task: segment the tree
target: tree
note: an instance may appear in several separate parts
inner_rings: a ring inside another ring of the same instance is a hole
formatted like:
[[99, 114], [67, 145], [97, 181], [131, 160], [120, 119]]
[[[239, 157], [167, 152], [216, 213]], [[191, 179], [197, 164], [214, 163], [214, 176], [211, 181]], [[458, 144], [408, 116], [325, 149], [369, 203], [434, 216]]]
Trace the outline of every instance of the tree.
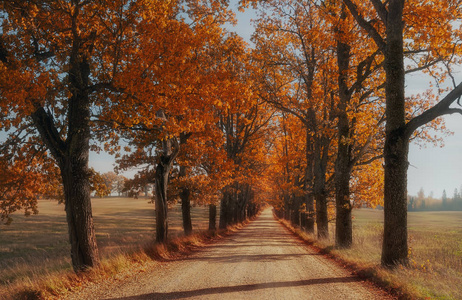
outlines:
[[425, 193], [422, 187], [421, 188], [418, 193], [418, 195], [417, 193], [418, 200], [422, 200], [425, 199]]
[[104, 176], [97, 172], [92, 168], [90, 168], [90, 171], [92, 175], [90, 179], [90, 190], [95, 192], [95, 195], [101, 198], [109, 196], [111, 192], [111, 189], [109, 185], [108, 187], [108, 183]]
[[222, 189], [222, 198], [220, 204], [220, 215], [219, 228], [223, 229], [232, 224], [243, 221], [252, 197], [251, 189], [248, 185], [249, 178], [259, 178], [262, 174], [253, 172], [265, 160], [264, 134], [273, 114], [266, 102], [259, 98], [255, 91], [258, 87], [254, 82], [250, 72], [246, 71], [250, 66], [248, 53], [241, 50], [243, 41], [234, 37], [229, 46], [233, 51], [230, 55], [226, 65], [228, 80], [234, 83], [233, 87], [223, 95], [222, 99], [227, 108], [220, 112], [218, 125], [223, 135], [222, 139], [223, 143], [221, 147], [225, 151], [227, 159], [234, 169], [230, 179], [230, 183]]
[[[327, 199], [327, 172], [334, 132], [332, 131], [334, 96], [332, 91], [333, 79], [333, 61], [331, 53], [332, 39], [328, 38], [325, 23], [320, 21], [316, 6], [312, 2], [286, 1], [269, 1], [261, 4], [275, 13], [273, 15], [262, 13], [262, 17], [258, 22], [256, 33], [253, 38], [256, 44], [255, 58], [260, 61], [262, 87], [261, 97], [280, 111], [291, 114], [300, 119], [305, 133], [305, 172], [297, 181], [298, 185], [302, 184], [304, 188], [304, 202], [308, 218], [306, 225], [307, 231], [314, 232], [315, 217], [319, 237], [326, 237], [328, 232]], [[301, 196], [293, 197], [295, 211], [299, 211], [302, 204]], [[313, 211], [316, 198], [316, 215]]]
[[[18, 210], [23, 209], [26, 216], [38, 213], [37, 200], [40, 197], [51, 199], [51, 198], [62, 200], [62, 186], [59, 180], [59, 171], [50, 160], [47, 156], [38, 155], [34, 157], [30, 157], [28, 153], [19, 151], [14, 155], [0, 155], [0, 207], [1, 221], [10, 224], [13, 220], [11, 214]], [[8, 147], [5, 143], [1, 148]]]
[[[258, 42], [256, 51], [264, 62], [262, 69], [267, 70], [264, 78], [268, 83], [270, 93], [266, 96], [269, 102], [282, 111], [290, 113], [300, 118], [306, 131], [306, 171], [303, 176], [307, 200], [305, 207], [310, 210], [311, 198], [317, 198], [318, 232], [325, 236], [327, 232], [327, 208], [328, 182], [332, 180], [325, 175], [334, 164], [332, 158], [336, 155], [335, 170], [336, 207], [337, 213], [336, 239], [338, 247], [348, 247], [352, 241], [351, 211], [353, 207], [350, 192], [350, 182], [354, 171], [357, 178], [367, 170], [373, 169], [359, 167], [380, 158], [381, 142], [380, 128], [383, 123], [383, 112], [380, 101], [375, 100], [381, 93], [379, 87], [382, 82], [378, 53], [375, 48], [361, 38], [361, 33], [355, 28], [352, 18], [344, 7], [334, 1], [324, 2], [318, 4], [302, 2], [287, 2], [269, 1], [262, 6], [275, 11], [274, 17], [264, 13], [254, 39]], [[308, 232], [313, 229], [308, 221]]]
[[[168, 227], [168, 223], [167, 212], [168, 208], [167, 199], [167, 188], [170, 171], [179, 152], [179, 147], [177, 139], [165, 137], [161, 142], [162, 146], [158, 163], [155, 170], [155, 178], [156, 202], [155, 200], [156, 208], [156, 243], [163, 243], [167, 241]], [[158, 117], [166, 120], [165, 115], [162, 111], [158, 111], [157, 116]]]
[[[380, 86], [383, 80], [380, 70], [380, 62], [377, 58], [378, 53], [375, 47], [362, 39], [360, 33], [355, 27], [351, 16], [342, 2], [329, 1], [322, 3], [320, 11], [328, 21], [332, 23], [332, 34], [336, 42], [337, 78], [338, 101], [336, 106], [337, 124], [337, 156], [335, 166], [336, 232], [336, 247], [349, 248], [353, 242], [352, 235], [352, 219], [351, 212], [353, 208], [353, 204], [350, 185], [355, 168], [361, 170], [360, 165], [371, 164], [374, 160], [382, 158], [378, 151], [382, 148], [382, 136], [379, 130], [384, 120], [381, 102], [373, 98], [380, 98]], [[363, 177], [368, 175], [363, 170], [375, 171], [371, 168], [362, 168]], [[367, 111], [367, 118], [363, 113]]]
[[442, 199], [442, 209], [445, 210], [448, 208], [447, 195], [445, 190], [443, 190]]
[[[106, 88], [114, 77], [118, 66], [118, 54], [122, 52], [121, 41], [129, 41], [131, 28], [140, 7], [134, 3], [126, 7], [122, 2], [104, 1], [96, 3], [75, 0], [70, 2], [28, 1], [1, 1], [0, 6], [3, 20], [2, 25], [1, 48], [2, 58], [0, 79], [2, 88], [1, 115], [6, 117], [0, 121], [8, 128], [20, 130], [30, 124], [36, 129], [28, 133], [39, 138], [34, 141], [42, 145], [38, 148], [46, 149], [59, 168], [64, 189], [65, 207], [70, 239], [72, 263], [75, 271], [80, 271], [98, 264], [99, 260], [92, 215], [90, 197], [90, 171], [88, 166], [91, 132], [91, 114], [99, 92], [106, 91], [105, 98], [112, 96]], [[108, 27], [108, 22], [114, 26]]]
[[[125, 139], [129, 145], [126, 154], [119, 159], [119, 168], [122, 170], [136, 166], [143, 167], [140, 175], [147, 183], [156, 183], [156, 240], [161, 243], [167, 240], [168, 227], [167, 208], [169, 181], [173, 170], [180, 175], [180, 193], [173, 193], [172, 197], [179, 195], [182, 199], [185, 232], [189, 234], [191, 227], [189, 207], [190, 197], [193, 192], [186, 183], [189, 178], [188, 151], [190, 140], [208, 130], [211, 124], [217, 124], [216, 109], [223, 104], [213, 97], [219, 93], [220, 83], [228, 84], [228, 78], [224, 77], [220, 66], [222, 57], [229, 58], [223, 50], [230, 47], [235, 38], [226, 35], [220, 26], [231, 18], [224, 3], [212, 1], [188, 1], [187, 7], [178, 2], [165, 4], [169, 7], [158, 10], [149, 10], [138, 28], [139, 38], [135, 57], [126, 65], [123, 71], [138, 79], [137, 84], [127, 87], [120, 95], [128, 99], [122, 103], [111, 103], [102, 111], [101, 122], [108, 128], [110, 135], [100, 135], [101, 140], [110, 139], [106, 145], [114, 152], [120, 151], [119, 138]], [[179, 154], [181, 159], [178, 173], [173, 163]]]
[[111, 171], [109, 172], [107, 172], [101, 175], [104, 181], [104, 182], [108, 189], [108, 195], [111, 195], [113, 191], [117, 190], [117, 181], [119, 180], [118, 176], [119, 177], [115, 172]]
[[[197, 52], [190, 50], [199, 41], [206, 48], [214, 43], [205, 35], [220, 36], [219, 25], [230, 16], [216, 3], [201, 3], [191, 0], [183, 10], [184, 1], [85, 1], [75, 0], [70, 2], [58, 1], [0, 1], [3, 21], [0, 45], [1, 61], [0, 85], [2, 89], [0, 108], [2, 129], [17, 131], [21, 141], [31, 148], [46, 149], [59, 168], [64, 191], [73, 267], [78, 271], [97, 265], [99, 261], [91, 211], [90, 192], [91, 173], [88, 167], [88, 161], [91, 137], [98, 135], [109, 142], [104, 146], [117, 148], [117, 135], [114, 130], [130, 117], [130, 127], [148, 125], [147, 130], [157, 129], [156, 138], [170, 140], [178, 131], [176, 116], [190, 108], [183, 104], [188, 96], [195, 95], [188, 88], [198, 73]], [[188, 14], [195, 31], [189, 30], [182, 13]], [[184, 70], [191, 71], [191, 76], [182, 85], [182, 75], [189, 73]], [[155, 116], [158, 111], [163, 111], [168, 122]], [[26, 134], [35, 138], [32, 143], [27, 143]], [[168, 106], [169, 101], [177, 101], [175, 107]], [[167, 146], [163, 158], [168, 157], [170, 153]], [[196, 62], [196, 69], [191, 68], [190, 62]], [[36, 130], [26, 130], [32, 123]], [[169, 169], [167, 164], [159, 173]], [[91, 145], [95, 149], [101, 149], [96, 145]]]
[[[445, 114], [462, 113], [462, 109], [450, 107], [462, 93], [462, 85], [455, 86], [453, 90], [435, 105], [413, 117], [406, 116], [405, 79], [405, 55], [418, 62], [415, 69], [421, 70], [432, 67], [439, 62], [448, 67], [448, 72], [455, 56], [459, 55], [460, 48], [456, 41], [458, 37], [451, 21], [459, 19], [461, 11], [458, 3], [451, 1], [434, 1], [430, 4], [423, 5], [420, 1], [393, 0], [385, 2], [374, 0], [360, 4], [350, 0], [343, 0], [356, 21], [374, 41], [385, 59], [384, 68], [386, 75], [385, 89], [386, 93], [386, 134], [384, 154], [385, 162], [385, 211], [384, 236], [382, 254], [382, 265], [390, 267], [408, 263], [406, 193], [407, 187], [407, 175], [409, 140], [418, 128]], [[435, 17], [443, 21], [444, 26], [436, 28], [433, 26]], [[367, 20], [373, 19], [374, 23]]]

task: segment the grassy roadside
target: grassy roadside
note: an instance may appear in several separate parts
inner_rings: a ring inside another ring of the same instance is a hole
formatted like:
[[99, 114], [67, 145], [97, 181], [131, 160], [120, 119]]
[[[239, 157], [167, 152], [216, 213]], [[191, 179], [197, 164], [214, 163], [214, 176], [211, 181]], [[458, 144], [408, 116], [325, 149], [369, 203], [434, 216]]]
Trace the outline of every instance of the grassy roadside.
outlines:
[[180, 259], [208, 245], [229, 235], [245, 226], [249, 222], [244, 223], [230, 227], [226, 230], [217, 231], [201, 231], [189, 236], [182, 236], [174, 238], [166, 244], [148, 244], [138, 249], [129, 252], [121, 253], [103, 259], [100, 266], [77, 274], [68, 270], [63, 270], [50, 273], [40, 278], [21, 280], [0, 290], [0, 298], [5, 300], [12, 299], [59, 299], [84, 287], [89, 284], [101, 282], [122, 274], [130, 274], [141, 273], [150, 268], [157, 268], [162, 262]]
[[93, 215], [98, 246], [102, 263], [100, 268], [79, 275], [73, 274], [70, 258], [70, 252], [64, 206], [55, 201], [39, 200], [39, 214], [26, 217], [20, 212], [13, 214], [14, 222], [10, 225], [0, 224], [0, 299], [28, 299], [54, 297], [92, 281], [104, 280], [126, 270], [141, 270], [151, 267], [163, 260], [173, 259], [205, 245], [227, 234], [226, 232], [215, 233], [205, 231], [208, 227], [208, 208], [204, 206], [193, 206], [191, 210], [194, 235], [186, 238], [183, 235], [180, 205], [172, 205], [169, 209], [169, 235], [171, 242], [165, 246], [155, 246], [152, 242], [155, 235], [155, 216], [154, 207], [147, 198], [134, 199], [130, 198], [109, 197], [92, 199]]
[[[13, 284], [17, 281], [33, 280], [37, 277], [42, 277], [55, 272], [72, 270], [70, 255], [70, 249], [67, 224], [63, 204], [58, 204], [57, 201], [39, 200], [38, 206], [39, 214], [26, 217], [22, 212], [18, 212], [13, 215], [14, 222], [10, 225], [0, 224], [0, 288]], [[102, 259], [137, 250], [153, 240], [155, 236], [155, 215], [154, 206], [149, 199], [143, 198], [136, 199], [128, 198], [111, 197], [92, 199], [93, 214], [97, 241], [100, 255]], [[180, 205], [173, 205], [169, 210], [169, 237], [173, 239], [183, 233], [181, 211]], [[208, 227], [208, 208], [203, 206], [194, 206], [191, 211], [194, 232], [205, 231]]]
[[462, 230], [460, 220], [462, 214], [449, 212], [431, 213], [415, 213], [409, 215], [410, 259], [410, 264], [408, 268], [400, 267], [394, 270], [385, 269], [380, 266], [381, 242], [381, 234], [383, 230], [382, 212], [367, 210], [360, 210], [354, 213], [353, 228], [354, 244], [351, 249], [335, 249], [335, 227], [331, 226], [329, 230], [331, 235], [329, 239], [322, 241], [292, 226], [286, 220], [279, 220], [282, 224], [307, 244], [344, 266], [350, 269], [361, 277], [366, 278], [401, 299], [462, 299], [462, 273], [460, 252], [462, 248]]

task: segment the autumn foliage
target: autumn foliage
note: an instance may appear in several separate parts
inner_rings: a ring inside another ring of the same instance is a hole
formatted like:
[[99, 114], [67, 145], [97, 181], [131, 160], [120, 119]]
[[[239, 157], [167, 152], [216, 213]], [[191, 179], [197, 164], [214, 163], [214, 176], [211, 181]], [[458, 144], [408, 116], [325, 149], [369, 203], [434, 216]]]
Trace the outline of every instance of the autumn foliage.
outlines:
[[[1, 1], [0, 80], [0, 206], [3, 221], [11, 222], [11, 212], [24, 208], [26, 214], [37, 213], [37, 197], [65, 199], [74, 269], [79, 271], [99, 263], [91, 210], [91, 192], [101, 197], [130, 188], [138, 190], [149, 184], [154, 185], [154, 199], [157, 219], [156, 238], [160, 244], [168, 239], [168, 203], [178, 201], [182, 204], [184, 232], [189, 235], [192, 230], [190, 207], [192, 202], [210, 206], [209, 228], [221, 228], [240, 222], [255, 214], [264, 203], [270, 203], [279, 215], [321, 238], [329, 237], [329, 221], [336, 219], [336, 243], [338, 247], [350, 247], [352, 242], [351, 210], [355, 207], [384, 205], [387, 211], [400, 206], [404, 191], [408, 139], [438, 142], [438, 138], [429, 134], [428, 129], [446, 130], [439, 116], [462, 111], [454, 106], [462, 88], [457, 85], [448, 96], [441, 96], [451, 88], [440, 88], [447, 80], [455, 82], [453, 70], [460, 61], [460, 5], [455, 1], [387, 1], [241, 1], [242, 9], [250, 5], [259, 10], [251, 46], [236, 34], [223, 29], [225, 24], [234, 22], [234, 16], [226, 1], [158, 1], [154, 0], [76, 1]], [[136, 168], [140, 172], [128, 182], [114, 173], [100, 174], [88, 167], [90, 149], [115, 154], [118, 172]], [[404, 74], [422, 71], [434, 77], [436, 88], [418, 95], [404, 95]], [[390, 179], [391, 173], [398, 174], [400, 179]], [[406, 246], [401, 242], [399, 248], [403, 254]], [[394, 185], [398, 194], [390, 196]], [[393, 27], [396, 20], [403, 28]]]

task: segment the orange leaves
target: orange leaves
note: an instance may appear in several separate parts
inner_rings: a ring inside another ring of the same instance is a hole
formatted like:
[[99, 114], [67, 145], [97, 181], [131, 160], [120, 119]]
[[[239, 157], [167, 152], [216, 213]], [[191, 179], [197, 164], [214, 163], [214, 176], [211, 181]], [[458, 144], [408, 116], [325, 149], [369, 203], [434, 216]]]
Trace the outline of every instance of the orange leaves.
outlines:
[[42, 197], [49, 199], [53, 198], [62, 199], [63, 193], [59, 178], [60, 174], [56, 167], [50, 161], [47, 157], [31, 157], [25, 152], [9, 160], [5, 155], [0, 156], [0, 206], [1, 220], [8, 223], [12, 221], [10, 214], [23, 208], [26, 215], [38, 213], [37, 204], [37, 198]]

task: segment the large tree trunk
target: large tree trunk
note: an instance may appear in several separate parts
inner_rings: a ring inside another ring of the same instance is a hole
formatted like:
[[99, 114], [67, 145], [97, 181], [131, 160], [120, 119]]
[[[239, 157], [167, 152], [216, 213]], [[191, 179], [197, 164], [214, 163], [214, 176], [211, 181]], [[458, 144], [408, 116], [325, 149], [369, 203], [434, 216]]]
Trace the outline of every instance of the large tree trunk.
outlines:
[[93, 220], [90, 193], [90, 186], [88, 164], [88, 150], [86, 154], [82, 153], [76, 157], [72, 157], [64, 160], [61, 169], [65, 198], [65, 208], [68, 227], [69, 238], [71, 246], [71, 255], [73, 268], [76, 272], [84, 270], [89, 267], [93, 267], [99, 264], [99, 259]]
[[[314, 152], [312, 131], [309, 128], [307, 124], [305, 124], [306, 136], [306, 143], [305, 156], [306, 162], [305, 179], [304, 188], [305, 194], [306, 214], [305, 229], [307, 233], [314, 233], [316, 213], [314, 207], [313, 181], [314, 175]], [[310, 116], [313, 118], [317, 117], [310, 110]]]
[[221, 200], [220, 207], [220, 213], [219, 228], [221, 229], [225, 229], [231, 224], [232, 218], [232, 210], [231, 203], [232, 193], [229, 188], [230, 187], [226, 187]]
[[[162, 142], [162, 150], [156, 170], [155, 174], [156, 194], [155, 208], [156, 210], [156, 243], [163, 243], [167, 241], [168, 233], [168, 210], [167, 193], [169, 174], [175, 160], [179, 152], [180, 147], [176, 138], [164, 139]], [[157, 117], [163, 120], [166, 120], [165, 114], [161, 110], [156, 113]]]
[[168, 210], [167, 195], [168, 177], [170, 168], [169, 167], [169, 161], [168, 156], [161, 156], [161, 162], [158, 163], [155, 174], [156, 190], [155, 211], [156, 209], [156, 243], [163, 243], [167, 240], [168, 232], [168, 220], [167, 216]]
[[290, 220], [292, 225], [295, 226], [299, 226], [300, 224], [300, 206], [301, 204], [300, 197], [296, 195], [294, 195], [292, 196], [291, 211], [291, 215]]
[[[182, 213], [182, 217], [184, 233], [187, 236], [191, 234], [192, 232], [191, 208], [190, 199], [190, 191], [188, 187], [184, 186], [181, 189], [180, 194]], [[187, 141], [191, 134], [185, 133], [180, 133], [180, 146], [183, 150], [186, 145]], [[183, 177], [183, 178], [187, 176], [187, 167], [181, 164], [179, 172], [179, 177]]]
[[215, 204], [210, 204], [209, 207], [209, 230], [211, 230], [215, 231], [216, 229], [216, 222], [217, 208]]
[[[71, 254], [73, 269], [77, 272], [99, 264], [98, 251], [94, 229], [92, 214], [90, 191], [90, 172], [88, 167], [89, 155], [90, 125], [90, 103], [88, 91], [90, 68], [88, 61], [76, 50], [70, 58], [69, 85], [71, 95], [68, 101], [68, 136], [66, 141], [63, 140], [54, 124], [53, 118], [40, 104], [36, 105], [37, 109], [32, 115], [33, 121], [41, 136], [60, 168], [65, 194], [65, 208], [71, 246]], [[74, 46], [78, 49], [79, 45], [77, 42]]]
[[328, 148], [327, 143], [327, 139], [323, 137], [318, 137], [315, 143], [315, 147], [314, 178], [314, 188], [313, 186], [315, 201], [316, 199], [316, 214], [317, 234], [319, 239], [323, 239], [328, 238], [328, 221], [327, 198], [327, 194], [325, 184], [326, 179], [327, 157], [327, 152]]
[[314, 207], [314, 199], [313, 194], [310, 190], [305, 196], [306, 211], [305, 216], [305, 224], [304, 228], [307, 233], [314, 233], [315, 223], [315, 219], [316, 213]]
[[183, 187], [180, 193], [181, 202], [182, 214], [182, 215], [184, 234], [187, 236], [191, 234], [192, 232], [191, 208], [190, 201], [190, 189]]
[[[348, 74], [350, 55], [350, 46], [342, 41], [344, 33], [341, 29], [337, 29], [338, 38], [337, 43], [338, 79], [339, 94], [338, 117], [338, 145], [335, 175], [336, 222], [336, 246], [340, 248], [350, 248], [352, 244], [352, 215], [351, 217], [352, 207], [350, 201], [350, 188], [349, 186], [351, 174], [351, 148], [350, 125], [347, 111], [350, 101], [350, 97], [348, 89]], [[344, 5], [342, 7], [341, 20], [345, 20], [347, 15]]]
[[285, 191], [284, 196], [284, 211], [283, 218], [288, 221], [290, 220], [291, 210], [291, 196], [287, 193]]
[[178, 152], [178, 149], [172, 153], [168, 155], [161, 155], [160, 160], [156, 168], [155, 176], [156, 188], [156, 199], [155, 203], [156, 215], [156, 243], [162, 243], [166, 242], [168, 235], [168, 208], [167, 197], [168, 177], [174, 161]]
[[403, 45], [403, 26], [402, 15], [404, 4], [404, 0], [390, 0], [386, 32], [387, 36], [385, 55], [386, 87], [386, 136], [384, 154], [385, 163], [384, 218], [384, 231], [382, 255], [382, 265], [391, 266], [408, 263], [407, 216], [407, 176], [409, 141], [405, 134], [405, 79]]
[[398, 130], [393, 133], [387, 134], [384, 153], [385, 155], [385, 175], [384, 208], [384, 232], [382, 252], [382, 265], [391, 267], [400, 264], [406, 265], [408, 261], [407, 221], [407, 178], [408, 158], [409, 142]]

